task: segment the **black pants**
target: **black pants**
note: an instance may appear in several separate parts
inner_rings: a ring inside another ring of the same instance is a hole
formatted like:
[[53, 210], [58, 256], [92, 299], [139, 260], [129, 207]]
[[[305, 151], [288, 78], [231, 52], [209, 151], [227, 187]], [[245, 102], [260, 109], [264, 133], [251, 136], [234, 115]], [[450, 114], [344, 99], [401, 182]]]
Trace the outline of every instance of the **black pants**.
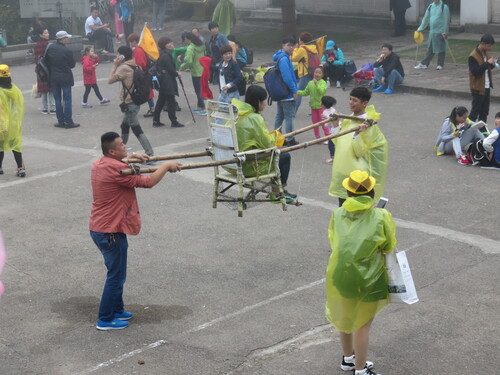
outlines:
[[279, 161], [280, 175], [281, 173], [280, 179], [283, 187], [287, 186], [287, 182], [289, 174], [291, 162], [291, 157], [289, 153], [287, 152], [281, 152], [279, 157]]
[[96, 41], [100, 41], [104, 49], [108, 51], [108, 52], [112, 52], [114, 51], [113, 42], [112, 38], [115, 37], [113, 33], [105, 29], [98, 29], [87, 35], [87, 36], [89, 40], [94, 42]]
[[490, 90], [488, 87], [485, 91], [484, 95], [472, 94], [472, 107], [468, 118], [472, 121], [482, 121], [487, 123], [487, 118], [489, 113], [490, 99]]
[[97, 84], [93, 84], [91, 85], [85, 85], [85, 90], [83, 98], [83, 103], [87, 103], [88, 97], [92, 88], [94, 91], [99, 100], [102, 101], [103, 99], [102, 95], [101, 95]]
[[406, 34], [406, 21], [405, 17], [406, 9], [405, 10], [401, 10], [399, 11], [393, 10], [394, 16], [395, 17], [394, 22], [394, 36], [402, 36]]
[[197, 108], [201, 109], [205, 109], [205, 105], [201, 94], [201, 77], [192, 77], [192, 81], [193, 85], [197, 98]]
[[129, 47], [128, 36], [133, 33], [135, 18], [132, 14], [131, 18], [131, 20], [130, 22], [126, 21], [123, 21], [124, 30], [125, 38], [127, 42], [126, 42]]
[[154, 122], [160, 122], [160, 115], [163, 108], [166, 103], [169, 118], [172, 123], [177, 123], [176, 110], [176, 104], [174, 95], [165, 94], [161, 89], [157, 100], [153, 117]]
[[343, 65], [339, 65], [327, 64], [325, 67], [325, 75], [331, 79], [329, 80], [333, 83], [332, 84], [337, 82], [338, 81], [342, 81], [344, 76], [344, 67]]
[[[23, 167], [22, 158], [22, 152], [12, 151], [18, 168], [22, 168]], [[2, 167], [4, 156], [4, 151], [0, 151], [0, 170]]]
[[335, 150], [335, 146], [332, 140], [330, 140], [332, 139], [328, 140], [328, 147], [331, 159], [332, 158], [334, 158]]

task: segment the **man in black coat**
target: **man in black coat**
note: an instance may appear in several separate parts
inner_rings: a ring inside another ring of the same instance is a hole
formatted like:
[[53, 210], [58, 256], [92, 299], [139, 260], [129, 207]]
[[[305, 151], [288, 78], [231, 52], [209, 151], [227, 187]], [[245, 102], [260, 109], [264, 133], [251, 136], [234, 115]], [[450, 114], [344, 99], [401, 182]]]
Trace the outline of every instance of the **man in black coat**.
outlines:
[[57, 118], [58, 122], [53, 126], [67, 129], [81, 126], [72, 120], [72, 87], [75, 83], [71, 69], [75, 67], [75, 61], [72, 52], [66, 46], [72, 36], [65, 31], [60, 31], [56, 33], [56, 43], [49, 44], [46, 51], [46, 59], [50, 74], [50, 84], [55, 101]]
[[180, 73], [176, 71], [176, 65], [172, 56], [172, 52], [174, 48], [174, 43], [169, 37], [161, 37], [157, 42], [160, 52], [160, 56], [156, 63], [158, 74], [158, 78], [160, 85], [159, 93], [153, 117], [153, 127], [161, 127], [166, 125], [160, 122], [160, 115], [163, 107], [166, 103], [168, 114], [172, 127], [181, 127], [185, 126], [177, 121], [175, 96], [178, 96], [178, 88], [176, 78], [180, 77]]
[[394, 15], [394, 32], [393, 36], [397, 37], [398, 36], [404, 36], [406, 33], [406, 25], [405, 14], [407, 9], [411, 7], [409, 0], [390, 0], [390, 11], [393, 11]]
[[375, 63], [373, 64], [374, 68], [375, 80], [379, 87], [374, 89], [373, 92], [384, 92], [384, 94], [393, 94], [395, 85], [403, 83], [404, 77], [404, 70], [399, 57], [396, 53], [393, 52], [393, 48], [391, 44], [387, 43], [382, 46], [382, 53]]

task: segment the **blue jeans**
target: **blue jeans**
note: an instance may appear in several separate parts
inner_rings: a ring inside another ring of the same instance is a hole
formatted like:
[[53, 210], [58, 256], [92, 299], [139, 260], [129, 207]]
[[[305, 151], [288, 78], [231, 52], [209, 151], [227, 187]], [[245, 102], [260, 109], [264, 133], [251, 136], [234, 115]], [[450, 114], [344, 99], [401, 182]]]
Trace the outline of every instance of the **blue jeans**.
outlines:
[[[285, 131], [280, 131], [283, 133], [289, 133], [294, 131], [294, 124], [296, 109], [296, 105], [294, 100], [288, 100], [284, 101], [277, 101], [277, 111], [274, 125], [274, 129], [278, 129], [282, 124], [284, 119], [285, 123]], [[293, 137], [288, 140], [294, 139]]]
[[[59, 123], [69, 124], [73, 124], [72, 113], [72, 90], [71, 86], [62, 86], [52, 82], [51, 87], [55, 102], [57, 119]], [[62, 99], [64, 102], [64, 109], [63, 106]]]
[[[385, 80], [385, 82], [384, 86], [387, 86], [389, 89], [394, 90], [394, 85], [403, 83], [403, 78], [399, 72], [395, 69], [393, 69], [389, 75]], [[381, 67], [376, 67], [375, 69], [374, 67], [375, 80], [379, 85], [383, 85], [382, 82], [382, 78], [384, 74], [384, 69]]]
[[233, 98], [240, 99], [239, 91], [237, 90], [235, 91], [230, 93], [226, 93], [222, 91], [220, 92], [219, 96], [218, 101], [223, 103], [227, 103], [229, 104]]
[[205, 109], [205, 105], [201, 94], [201, 77], [192, 77], [192, 81], [193, 85], [197, 98], [197, 108], [200, 109], [204, 110]]
[[[309, 74], [302, 77], [298, 80], [297, 89], [300, 90], [304, 90], [309, 82], [311, 81], [313, 77]], [[302, 96], [299, 96], [295, 103], [295, 112], [297, 112], [301, 104], [302, 98]]]
[[123, 287], [126, 280], [127, 256], [128, 242], [125, 233], [105, 233], [90, 231], [91, 237], [101, 252], [104, 258], [104, 262], [107, 269], [107, 276], [102, 295], [99, 311], [98, 319], [108, 322], [113, 321], [115, 313], [120, 313], [124, 311], [123, 294]]

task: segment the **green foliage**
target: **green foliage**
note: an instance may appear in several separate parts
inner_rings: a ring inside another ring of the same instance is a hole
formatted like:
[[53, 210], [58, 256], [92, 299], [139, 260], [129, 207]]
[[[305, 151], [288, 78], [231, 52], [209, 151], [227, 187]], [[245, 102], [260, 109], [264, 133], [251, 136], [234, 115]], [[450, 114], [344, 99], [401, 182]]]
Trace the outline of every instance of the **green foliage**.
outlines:
[[6, 31], [8, 44], [26, 43], [26, 37], [31, 21], [28, 19], [21, 19], [20, 17], [19, 0], [2, 0], [0, 3], [0, 28]]

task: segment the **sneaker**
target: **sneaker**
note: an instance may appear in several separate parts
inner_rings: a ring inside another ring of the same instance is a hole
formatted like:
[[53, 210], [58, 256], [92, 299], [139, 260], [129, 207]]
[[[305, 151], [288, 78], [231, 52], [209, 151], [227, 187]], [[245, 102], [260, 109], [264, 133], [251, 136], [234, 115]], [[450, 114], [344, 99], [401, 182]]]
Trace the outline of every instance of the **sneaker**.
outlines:
[[287, 196], [295, 199], [295, 197], [296, 199], [298, 195], [296, 194], [291, 193], [286, 190], [284, 190], [285, 196]]
[[[268, 197], [271, 201], [272, 204], [280, 204], [281, 202], [280, 198], [275, 194], [269, 194]], [[287, 197], [285, 192], [285, 200], [287, 204], [290, 204], [295, 202], [295, 198]]]
[[41, 113], [46, 115], [50, 113], [49, 112], [48, 110], [42, 110]]
[[462, 155], [457, 158], [457, 160], [458, 164], [463, 165], [469, 165], [470, 163], [470, 162], [466, 155]]
[[98, 319], [96, 327], [99, 330], [103, 330], [103, 331], [107, 330], [122, 329], [128, 327], [129, 323], [127, 321], [123, 321], [115, 318], [110, 322], [106, 322], [99, 319]]
[[121, 313], [115, 313], [114, 318], [123, 321], [130, 320], [133, 316], [132, 312], [124, 311]]
[[325, 163], [329, 164], [333, 164], [333, 158], [329, 158], [325, 160]]
[[337, 81], [336, 84], [336, 88], [341, 88], [341, 84], [340, 81]]
[[443, 66], [439, 65], [437, 65], [436, 70], [442, 70], [443, 68]]
[[381, 375], [383, 374], [376, 373], [369, 368], [366, 367], [362, 370], [353, 370], [353, 374], [356, 375]]
[[[355, 371], [355, 358], [354, 353], [351, 357], [347, 357], [343, 356], [342, 362], [341, 365], [341, 369], [344, 371]], [[370, 361], [366, 361], [365, 369], [371, 369], [374, 365], [374, 363]]]
[[91, 106], [89, 103], [82, 102], [82, 108], [92, 108], [92, 104]]
[[201, 116], [205, 116], [207, 115], [207, 111], [205, 110], [199, 110], [195, 113]]
[[420, 63], [413, 68], [415, 69], [427, 69], [427, 65], [424, 65]]
[[67, 123], [63, 126], [67, 129], [76, 128], [80, 126], [80, 124], [76, 123], [72, 122], [74, 123]]
[[371, 91], [375, 92], [384, 92], [387, 88], [387, 86], [379, 86]]
[[110, 52], [104, 49], [102, 51], [103, 54], [107, 54]]
[[50, 110], [49, 114], [52, 115], [56, 115], [56, 111], [54, 110]]
[[100, 104], [105, 104], [110, 103], [110, 100], [106, 98], [103, 98], [100, 102]]
[[26, 176], [26, 172], [24, 167], [20, 168], [18, 168], [17, 171], [16, 175], [19, 177], [24, 177]]
[[290, 140], [288, 140], [284, 142], [284, 146], [292, 146], [297, 145], [300, 143], [298, 142], [294, 139]]
[[177, 122], [173, 122], [171, 125], [171, 127], [177, 128], [184, 127], [184, 125], [176, 121]]
[[392, 89], [388, 88], [384, 91], [385, 96], [386, 95], [390, 95], [394, 93], [394, 91]]
[[151, 109], [150, 109], [142, 116], [147, 117], [152, 117], [154, 115], [154, 111]]
[[328, 140], [326, 141], [323, 142], [324, 145], [328, 145], [329, 141]]
[[161, 121], [153, 121], [153, 127], [155, 128], [164, 127], [165, 125], [166, 124], [159, 122]]

